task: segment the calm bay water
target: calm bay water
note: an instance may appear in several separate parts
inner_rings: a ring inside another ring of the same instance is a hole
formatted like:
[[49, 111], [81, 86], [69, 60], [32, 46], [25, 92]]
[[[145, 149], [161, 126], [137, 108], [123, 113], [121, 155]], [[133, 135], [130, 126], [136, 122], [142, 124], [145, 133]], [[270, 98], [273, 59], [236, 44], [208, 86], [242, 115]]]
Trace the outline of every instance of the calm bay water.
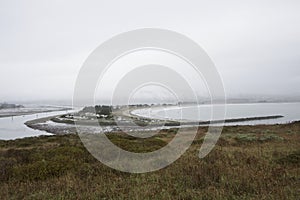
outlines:
[[0, 139], [3, 140], [7, 140], [19, 138], [29, 137], [43, 135], [52, 135], [44, 131], [36, 130], [27, 127], [24, 123], [27, 121], [50, 116], [65, 114], [68, 111], [55, 111], [53, 112], [48, 112], [29, 115], [20, 116], [8, 117], [0, 118]]
[[[270, 116], [275, 115], [281, 115], [285, 117], [275, 119], [261, 120], [238, 122], [233, 122], [224, 124], [227, 125], [246, 125], [267, 124], [286, 123], [294, 121], [300, 120], [300, 103], [251, 103], [247, 104], [226, 104], [226, 115], [225, 119], [232, 119], [254, 117]], [[133, 114], [140, 116], [147, 117], [155, 119], [168, 119], [179, 120], [181, 119], [189, 121], [208, 121], [212, 119], [211, 116], [212, 106], [208, 105], [199, 105], [197, 106], [193, 105], [191, 106], [183, 106], [181, 107], [175, 106], [164, 108], [151, 108], [136, 110], [132, 111]], [[216, 105], [214, 109], [219, 109]], [[219, 120], [218, 118], [214, 118], [214, 120]]]

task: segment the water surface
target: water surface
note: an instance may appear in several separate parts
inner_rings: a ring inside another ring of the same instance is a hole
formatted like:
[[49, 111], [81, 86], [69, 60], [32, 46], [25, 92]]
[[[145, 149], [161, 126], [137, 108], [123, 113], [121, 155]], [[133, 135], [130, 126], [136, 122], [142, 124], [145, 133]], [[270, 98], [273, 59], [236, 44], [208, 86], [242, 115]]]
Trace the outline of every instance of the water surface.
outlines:
[[47, 117], [52, 116], [64, 114], [68, 113], [70, 111], [54, 111], [52, 112], [48, 112], [35, 114], [19, 116], [9, 117], [0, 118], [0, 139], [3, 140], [7, 140], [19, 138], [29, 137], [43, 135], [51, 135], [51, 134], [44, 131], [36, 130], [32, 129], [28, 127], [24, 124], [26, 121], [33, 120], [39, 118]]
[[[284, 117], [274, 119], [260, 120], [237, 122], [230, 122], [225, 125], [246, 125], [269, 124], [286, 123], [294, 121], [300, 120], [300, 103], [250, 103], [246, 104], [226, 104], [226, 114], [225, 119], [234, 119], [241, 118], [258, 117], [278, 115], [282, 115]], [[212, 118], [211, 114], [212, 112], [212, 106], [208, 105], [191, 105], [187, 106], [175, 106], [162, 108], [150, 108], [135, 110], [131, 112], [134, 114], [140, 116], [156, 119], [169, 119], [173, 120], [194, 121], [200, 121], [221, 120], [218, 118]], [[213, 108], [218, 110], [218, 104]]]

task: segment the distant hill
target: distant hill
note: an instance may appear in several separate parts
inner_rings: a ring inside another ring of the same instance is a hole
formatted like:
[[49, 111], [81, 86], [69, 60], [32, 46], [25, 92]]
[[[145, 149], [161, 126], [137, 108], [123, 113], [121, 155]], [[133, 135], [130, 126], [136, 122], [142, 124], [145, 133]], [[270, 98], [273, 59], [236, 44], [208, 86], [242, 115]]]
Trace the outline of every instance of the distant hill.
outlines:
[[0, 109], [4, 109], [19, 108], [24, 108], [24, 106], [22, 105], [14, 104], [4, 103], [0, 103]]

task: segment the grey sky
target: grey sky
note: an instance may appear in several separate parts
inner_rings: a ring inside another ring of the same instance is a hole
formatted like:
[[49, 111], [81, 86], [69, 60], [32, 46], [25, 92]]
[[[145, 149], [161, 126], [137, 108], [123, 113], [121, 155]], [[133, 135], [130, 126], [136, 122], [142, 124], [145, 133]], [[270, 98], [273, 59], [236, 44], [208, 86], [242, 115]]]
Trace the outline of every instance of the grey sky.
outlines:
[[77, 74], [82, 64], [89, 54], [100, 44], [114, 35], [127, 31], [139, 28], [150, 27], [169, 29], [184, 34], [202, 46], [213, 60], [221, 75], [228, 95], [250, 95], [254, 94], [295, 96], [300, 95], [299, 87], [300, 81], [300, 1], [296, 0], [244, 1], [178, 1], [170, 0], [160, 1], [156, 0], [148, 1], [53, 1], [18, 1], [0, 1], [0, 101], [19, 100], [71, 99]]

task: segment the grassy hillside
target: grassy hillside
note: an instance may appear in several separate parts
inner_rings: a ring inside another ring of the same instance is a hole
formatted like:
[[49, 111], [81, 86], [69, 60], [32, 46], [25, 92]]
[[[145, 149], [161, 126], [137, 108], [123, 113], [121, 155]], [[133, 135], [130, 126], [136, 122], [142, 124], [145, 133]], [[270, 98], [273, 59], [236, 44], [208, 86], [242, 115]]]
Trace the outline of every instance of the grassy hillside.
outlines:
[[[188, 151], [178, 160], [169, 166], [156, 172], [144, 174], [130, 174], [117, 171], [105, 166], [91, 156], [84, 147], [77, 135], [44, 136], [33, 138], [28, 138], [11, 141], [0, 141], [0, 199], [7, 199], [297, 199], [300, 195], [300, 122], [287, 125], [225, 127], [219, 142], [211, 153], [203, 159], [198, 159], [198, 151], [203, 139], [206, 128], [200, 128], [196, 139]], [[138, 152], [152, 151], [166, 145], [172, 138], [176, 132], [172, 130], [162, 132], [154, 137], [147, 139], [137, 139], [121, 134], [110, 134], [110, 138], [114, 143], [127, 150]]]

